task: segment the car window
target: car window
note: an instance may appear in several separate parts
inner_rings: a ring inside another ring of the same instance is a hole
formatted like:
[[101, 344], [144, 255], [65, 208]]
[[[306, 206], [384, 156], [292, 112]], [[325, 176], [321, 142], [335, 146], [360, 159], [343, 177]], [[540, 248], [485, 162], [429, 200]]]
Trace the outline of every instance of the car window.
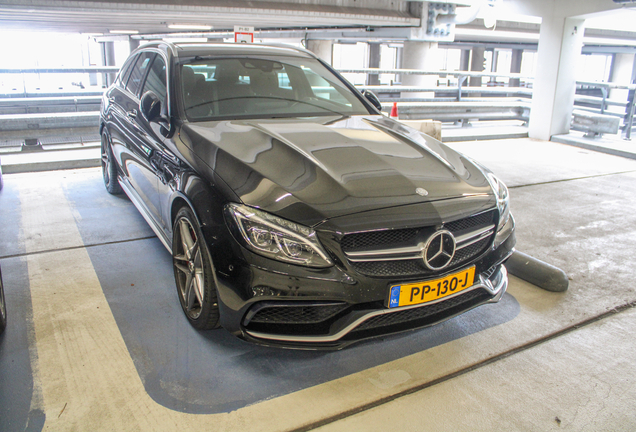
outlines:
[[187, 118], [192, 121], [228, 118], [260, 118], [368, 114], [368, 110], [362, 101], [336, 76], [315, 59], [288, 57], [278, 58], [230, 58], [195, 60], [181, 66], [181, 91]]
[[150, 64], [152, 59], [155, 55], [155, 53], [149, 52], [142, 52], [139, 56], [137, 61], [132, 69], [130, 76], [127, 81], [126, 86], [127, 90], [133, 94], [137, 95], [143, 78]]
[[128, 78], [133, 65], [134, 65], [137, 59], [137, 55], [135, 55], [127, 60], [120, 70], [120, 71], [117, 78], [119, 84], [123, 86], [126, 82]]
[[320, 76], [307, 67], [303, 67], [303, 71], [307, 78], [311, 87], [314, 97], [321, 99], [324, 99], [337, 102], [343, 104], [347, 104], [347, 100], [342, 93], [337, 90], [337, 88], [332, 85], [325, 79]]
[[166, 66], [162, 56], [157, 54], [148, 73], [148, 74], [141, 93], [142, 95], [148, 91], [154, 92], [159, 98], [163, 105], [166, 101], [166, 96], [167, 92], [166, 87]]

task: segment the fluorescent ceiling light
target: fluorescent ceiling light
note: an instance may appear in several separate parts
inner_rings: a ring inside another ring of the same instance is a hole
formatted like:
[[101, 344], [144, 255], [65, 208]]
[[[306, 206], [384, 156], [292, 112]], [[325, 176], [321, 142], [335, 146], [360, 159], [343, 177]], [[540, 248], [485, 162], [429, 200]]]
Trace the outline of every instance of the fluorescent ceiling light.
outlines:
[[136, 30], [109, 30], [109, 33], [116, 34], [137, 34], [140, 32]]
[[530, 42], [538, 42], [539, 38], [539, 33], [520, 32], [512, 31], [506, 31], [479, 29], [455, 27], [455, 36], [462, 36], [468, 38], [474, 38], [491, 41], [495, 40], [498, 41], [507, 41]]
[[175, 43], [193, 43], [208, 42], [208, 38], [163, 38], [163, 40], [168, 42]]
[[630, 39], [605, 38], [603, 37], [584, 37], [582, 42], [586, 45], [600, 45], [623, 46], [636, 46], [636, 40]]
[[167, 28], [173, 29], [194, 30], [211, 30], [212, 26], [208, 25], [194, 24], [170, 24]]

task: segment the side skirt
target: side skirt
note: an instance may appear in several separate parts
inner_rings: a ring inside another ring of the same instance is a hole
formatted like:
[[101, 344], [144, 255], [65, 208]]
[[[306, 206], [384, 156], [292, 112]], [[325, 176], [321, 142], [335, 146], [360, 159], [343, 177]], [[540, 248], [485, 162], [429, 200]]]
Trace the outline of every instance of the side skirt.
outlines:
[[167, 238], [165, 234], [147, 209], [134, 189], [128, 185], [125, 181], [118, 176], [118, 181], [124, 191], [143, 217], [162, 243], [170, 253], [172, 253], [171, 240]]

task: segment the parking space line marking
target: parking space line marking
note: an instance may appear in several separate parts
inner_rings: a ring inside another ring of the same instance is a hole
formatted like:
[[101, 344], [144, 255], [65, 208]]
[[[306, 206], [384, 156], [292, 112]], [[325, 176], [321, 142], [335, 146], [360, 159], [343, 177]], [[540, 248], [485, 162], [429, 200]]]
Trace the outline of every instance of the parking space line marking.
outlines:
[[146, 240], [156, 238], [154, 235], [150, 236], [141, 237], [130, 239], [90, 244], [79, 246], [73, 246], [62, 248], [51, 249], [43, 250], [39, 250], [32, 252], [27, 252], [19, 254], [0, 256], [0, 259], [4, 259], [24, 257], [30, 255], [43, 254], [55, 252], [66, 251], [78, 249], [85, 249], [89, 248], [102, 246]]

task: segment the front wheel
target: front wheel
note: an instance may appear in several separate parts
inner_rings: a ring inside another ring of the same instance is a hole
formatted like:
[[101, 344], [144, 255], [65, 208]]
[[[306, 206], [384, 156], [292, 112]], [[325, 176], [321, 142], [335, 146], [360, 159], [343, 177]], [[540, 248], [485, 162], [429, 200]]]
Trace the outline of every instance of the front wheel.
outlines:
[[219, 327], [219, 311], [216, 287], [211, 260], [202, 233], [192, 210], [188, 207], [182, 207], [177, 214], [173, 227], [173, 243], [172, 248], [174, 272], [177, 290], [182, 309], [192, 326], [200, 330], [205, 330]]
[[115, 164], [109, 139], [106, 133], [102, 133], [101, 140], [101, 163], [104, 183], [107, 191], [111, 194], [116, 195], [122, 193], [122, 189], [117, 179], [117, 169]]

